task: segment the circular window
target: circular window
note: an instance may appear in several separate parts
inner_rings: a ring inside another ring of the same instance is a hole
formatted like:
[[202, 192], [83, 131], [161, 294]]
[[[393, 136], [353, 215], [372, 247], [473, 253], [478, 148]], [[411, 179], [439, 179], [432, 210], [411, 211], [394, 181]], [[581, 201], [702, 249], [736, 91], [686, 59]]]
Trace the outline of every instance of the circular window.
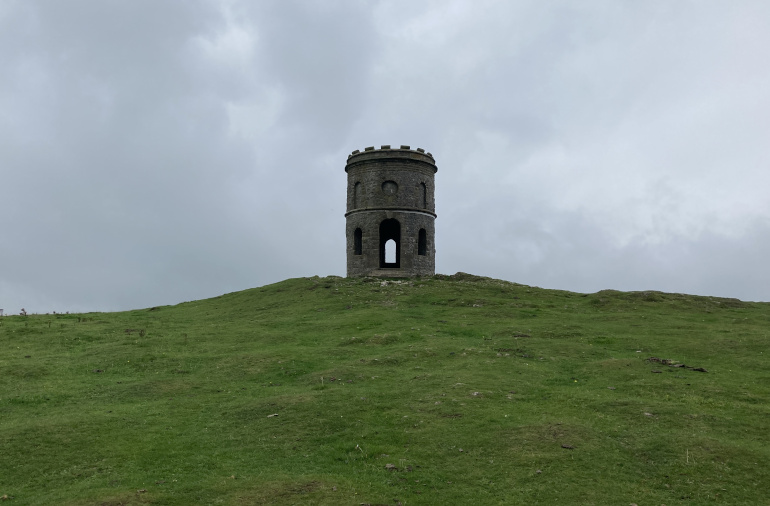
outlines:
[[392, 181], [389, 180], [382, 183], [382, 189], [384, 193], [388, 195], [392, 195], [395, 194], [398, 190], [398, 186], [396, 182]]

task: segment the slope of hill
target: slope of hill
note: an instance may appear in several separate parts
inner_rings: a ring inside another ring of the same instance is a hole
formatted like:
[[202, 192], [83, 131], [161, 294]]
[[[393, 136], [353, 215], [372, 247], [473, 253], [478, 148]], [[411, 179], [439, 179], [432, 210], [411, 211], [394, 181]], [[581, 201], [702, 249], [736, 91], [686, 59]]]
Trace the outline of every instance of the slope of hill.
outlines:
[[20, 504], [615, 504], [766, 504], [770, 476], [770, 368], [767, 355], [770, 330], [770, 304], [655, 292], [581, 294], [542, 289], [459, 273], [453, 276], [397, 281], [330, 277], [297, 279], [205, 300], [128, 312], [3, 317], [0, 326], [0, 495]]

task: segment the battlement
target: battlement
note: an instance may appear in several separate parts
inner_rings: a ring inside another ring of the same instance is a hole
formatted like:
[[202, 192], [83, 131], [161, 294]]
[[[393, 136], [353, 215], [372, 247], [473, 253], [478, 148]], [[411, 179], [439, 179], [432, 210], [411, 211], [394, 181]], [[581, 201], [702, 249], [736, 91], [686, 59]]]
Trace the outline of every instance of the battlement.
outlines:
[[432, 165], [435, 173], [437, 169], [433, 155], [421, 148], [413, 150], [407, 145], [402, 145], [398, 148], [394, 148], [389, 145], [382, 145], [378, 150], [374, 146], [366, 147], [363, 151], [355, 150], [347, 158], [346, 172], [349, 166], [365, 161], [395, 159], [410, 160], [427, 163]]

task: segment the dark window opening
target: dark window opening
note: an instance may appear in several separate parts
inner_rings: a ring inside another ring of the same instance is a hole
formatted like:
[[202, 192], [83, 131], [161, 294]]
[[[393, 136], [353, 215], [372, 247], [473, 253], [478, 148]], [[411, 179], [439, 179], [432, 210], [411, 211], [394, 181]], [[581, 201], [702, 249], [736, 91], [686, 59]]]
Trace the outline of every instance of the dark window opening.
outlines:
[[418, 255], [426, 256], [427, 252], [427, 235], [425, 229], [420, 229], [418, 236]]
[[[395, 219], [386, 219], [381, 222], [379, 233], [379, 244], [380, 268], [400, 268], [400, 223]], [[386, 259], [386, 245], [389, 241], [393, 241], [393, 246], [395, 250], [394, 258], [390, 255]]]
[[421, 194], [422, 202], [421, 201], [422, 208], [427, 208], [427, 188], [425, 183], [420, 183], [421, 190]]
[[354, 233], [354, 255], [362, 255], [362, 230], [359, 228], [357, 228]]

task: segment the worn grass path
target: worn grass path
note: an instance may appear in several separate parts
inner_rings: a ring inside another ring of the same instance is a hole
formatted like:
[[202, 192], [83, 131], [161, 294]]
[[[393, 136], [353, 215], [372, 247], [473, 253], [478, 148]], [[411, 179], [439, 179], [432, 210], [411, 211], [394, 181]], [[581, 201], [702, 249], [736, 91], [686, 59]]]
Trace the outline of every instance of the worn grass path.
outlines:
[[769, 504], [770, 464], [770, 304], [654, 292], [581, 294], [537, 288], [461, 274], [399, 282], [331, 277], [296, 279], [201, 301], [119, 313], [13, 316], [0, 319], [0, 493], [11, 504], [129, 505], [140, 504], [640, 504]]

